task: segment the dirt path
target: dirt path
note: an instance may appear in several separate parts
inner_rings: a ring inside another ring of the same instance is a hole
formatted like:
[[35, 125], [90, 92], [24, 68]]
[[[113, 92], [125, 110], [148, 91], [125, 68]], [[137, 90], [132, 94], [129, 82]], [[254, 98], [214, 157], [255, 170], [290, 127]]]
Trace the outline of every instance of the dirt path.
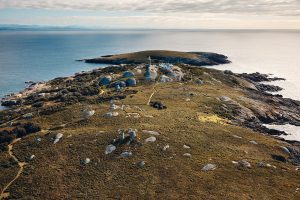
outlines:
[[13, 154], [13, 145], [22, 139], [20, 138], [19, 138], [15, 140], [10, 144], [8, 146], [8, 152], [11, 158], [13, 158], [13, 160], [17, 162], [19, 167], [19, 170], [16, 175], [14, 179], [9, 182], [3, 189], [1, 192], [0, 196], [0, 200], [4, 199], [9, 197], [10, 193], [5, 191], [19, 178], [19, 177], [22, 173], [25, 165], [27, 164], [24, 162], [20, 162], [17, 157]]
[[150, 96], [148, 100], [147, 105], [150, 105], [150, 103], [154, 94], [158, 92], [156, 88], [156, 86], [157, 82], [153, 87], [153, 91], [154, 90]]

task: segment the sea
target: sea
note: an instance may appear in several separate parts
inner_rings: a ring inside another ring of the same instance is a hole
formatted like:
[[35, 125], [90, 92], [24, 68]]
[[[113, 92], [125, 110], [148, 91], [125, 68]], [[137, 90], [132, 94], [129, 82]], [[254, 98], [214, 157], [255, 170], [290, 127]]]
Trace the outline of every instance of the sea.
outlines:
[[[77, 72], [89, 70], [100, 67], [104, 67], [107, 65], [91, 64], [75, 61], [84, 58], [91, 58], [104, 55], [123, 53], [145, 50], [168, 50], [214, 52], [226, 55], [233, 62], [225, 65], [213, 66], [214, 68], [223, 70], [227, 69], [239, 73], [248, 72], [246, 73], [257, 72], [270, 74], [273, 76], [281, 77], [286, 79], [286, 81], [277, 81], [271, 84], [281, 86], [284, 90], [278, 93], [285, 97], [300, 100], [300, 30], [115, 30], [89, 31], [84, 30], [80, 31], [0, 31], [0, 98], [7, 94], [19, 91], [25, 87], [25, 81], [44, 81], [52, 79], [56, 77], [69, 76]], [[286, 131], [289, 134], [286, 139], [300, 140], [300, 127], [288, 125], [274, 128]], [[6, 109], [2, 107], [0, 109]]]

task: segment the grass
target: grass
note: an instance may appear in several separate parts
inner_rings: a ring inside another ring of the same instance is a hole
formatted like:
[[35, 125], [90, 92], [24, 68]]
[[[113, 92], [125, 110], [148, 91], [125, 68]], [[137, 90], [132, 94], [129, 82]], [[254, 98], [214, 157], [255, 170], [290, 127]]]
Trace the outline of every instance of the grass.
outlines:
[[202, 113], [199, 113], [199, 117], [198, 118], [200, 122], [207, 123], [217, 123], [223, 125], [227, 125], [228, 121], [216, 115], [206, 115]]

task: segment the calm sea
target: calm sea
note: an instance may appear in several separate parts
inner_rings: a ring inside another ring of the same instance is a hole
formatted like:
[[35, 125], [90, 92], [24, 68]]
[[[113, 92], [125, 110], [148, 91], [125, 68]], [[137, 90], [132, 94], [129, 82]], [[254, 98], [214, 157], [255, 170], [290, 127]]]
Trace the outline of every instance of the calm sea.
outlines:
[[158, 49], [188, 51], [206, 51], [215, 52], [227, 55], [232, 62], [231, 64], [215, 67], [221, 69], [229, 69], [235, 72], [260, 72], [273, 74], [287, 79], [287, 81], [282, 81], [275, 83], [285, 89], [281, 92], [284, 96], [300, 100], [300, 31], [255, 31], [238, 30], [234, 31], [216, 30], [195, 31], [155, 30], [153, 31], [80, 31], [74, 32], [70, 31], [50, 32], [8, 32], [4, 31], [0, 32], [0, 98], [8, 93], [20, 91], [25, 86], [24, 82], [30, 80], [36, 81], [47, 80], [60, 76], [67, 76], [83, 70], [89, 70], [100, 66], [75, 61], [76, 59], [92, 57], [101, 55], [121, 53], [143, 50], [150, 50]]

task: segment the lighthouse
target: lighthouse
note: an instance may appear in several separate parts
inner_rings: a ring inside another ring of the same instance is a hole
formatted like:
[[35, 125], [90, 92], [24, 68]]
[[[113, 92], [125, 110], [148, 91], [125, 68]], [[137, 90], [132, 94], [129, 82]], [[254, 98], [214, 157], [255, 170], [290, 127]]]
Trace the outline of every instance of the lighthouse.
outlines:
[[150, 67], [151, 65], [151, 58], [152, 57], [148, 56], [149, 64]]

